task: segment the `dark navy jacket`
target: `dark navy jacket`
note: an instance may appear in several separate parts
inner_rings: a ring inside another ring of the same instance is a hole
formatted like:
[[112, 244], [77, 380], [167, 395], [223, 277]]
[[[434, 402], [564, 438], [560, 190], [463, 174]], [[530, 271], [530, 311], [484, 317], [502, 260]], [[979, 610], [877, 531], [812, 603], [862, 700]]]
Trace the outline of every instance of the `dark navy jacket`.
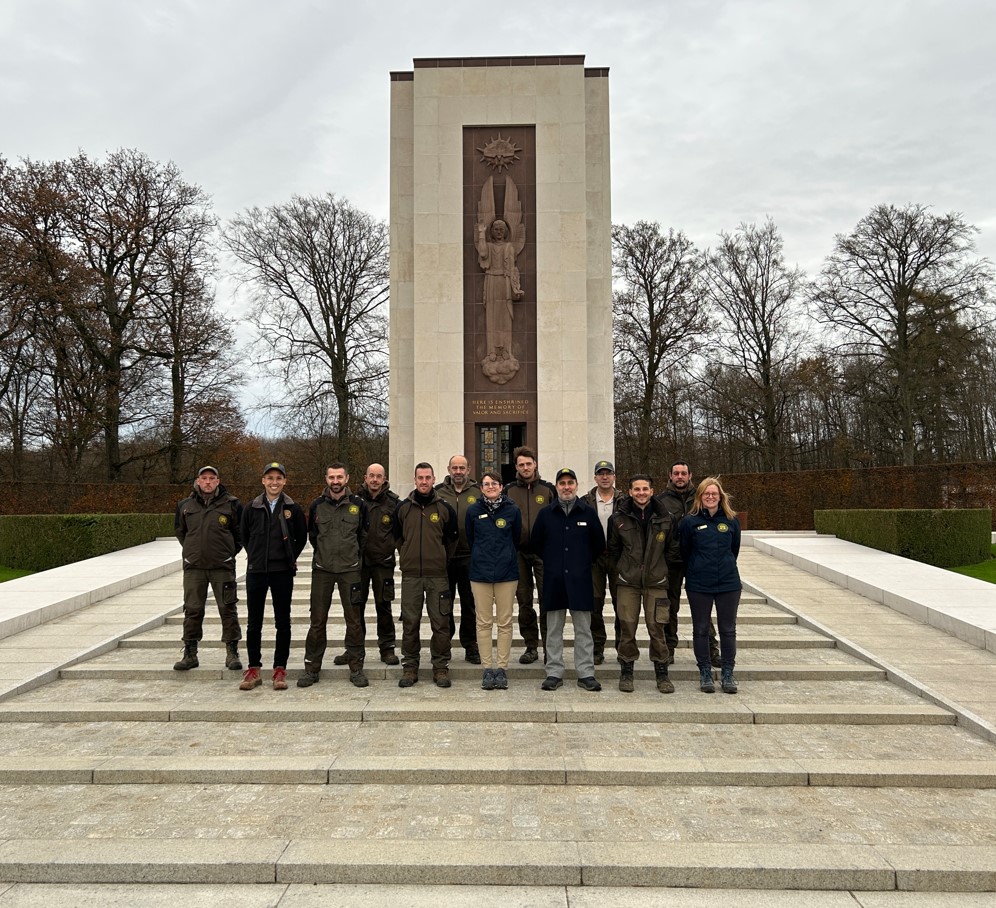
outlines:
[[695, 592], [712, 593], [729, 592], [741, 589], [741, 582], [736, 562], [740, 547], [741, 531], [738, 518], [727, 518], [721, 509], [717, 509], [716, 514], [711, 517], [706, 509], [697, 514], [690, 514], [682, 519], [678, 529], [680, 546], [685, 568], [685, 589]]
[[530, 536], [529, 550], [540, 556], [544, 563], [543, 596], [543, 610], [550, 611], [567, 609], [591, 612], [593, 604], [592, 564], [605, 549], [605, 537], [596, 510], [579, 498], [567, 516], [556, 497], [553, 503], [543, 508], [538, 514]]
[[483, 583], [498, 583], [519, 580], [517, 547], [521, 534], [522, 515], [515, 503], [506, 496], [493, 515], [481, 500], [470, 505], [465, 516], [465, 532], [470, 551], [469, 577], [471, 581]]

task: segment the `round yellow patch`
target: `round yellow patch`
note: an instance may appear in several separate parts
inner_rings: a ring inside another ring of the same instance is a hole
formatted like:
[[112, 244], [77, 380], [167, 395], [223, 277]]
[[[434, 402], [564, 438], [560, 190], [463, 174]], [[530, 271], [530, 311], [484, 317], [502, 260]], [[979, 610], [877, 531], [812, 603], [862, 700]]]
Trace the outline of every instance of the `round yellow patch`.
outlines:
[[349, 508], [349, 513], [353, 515], [358, 514], [360, 509], [358, 505], [352, 504]]
[[543, 495], [537, 495], [535, 498], [536, 503], [540, 504], [544, 504], [545, 502], [545, 496]]
[[284, 518], [288, 520], [291, 519], [292, 514], [290, 510], [285, 509], [283, 513]]
[[225, 526], [229, 523], [229, 518], [225, 515], [219, 515], [218, 520], [220, 525]]
[[503, 528], [507, 525], [507, 521], [503, 518], [499, 518], [495, 520], [495, 525], [499, 528]]
[[467, 498], [467, 503], [469, 504], [473, 504], [478, 499], [474, 496], [470, 494]]
[[663, 542], [665, 539], [665, 535], [666, 535], [663, 531], [656, 533], [656, 540], [659, 542]]
[[717, 530], [722, 533], [729, 532], [729, 526], [725, 523], [719, 523], [717, 526]]
[[429, 520], [434, 523], [439, 522], [440, 518], [438, 512], [434, 512], [429, 515]]
[[392, 519], [390, 515], [384, 514], [381, 519], [382, 524], [387, 525], [391, 523]]

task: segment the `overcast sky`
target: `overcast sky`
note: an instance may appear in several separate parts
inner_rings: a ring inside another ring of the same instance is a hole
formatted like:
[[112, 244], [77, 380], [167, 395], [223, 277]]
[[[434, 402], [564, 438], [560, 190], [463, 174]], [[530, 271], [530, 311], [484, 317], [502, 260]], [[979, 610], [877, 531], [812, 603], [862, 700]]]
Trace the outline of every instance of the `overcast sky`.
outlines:
[[133, 146], [160, 160], [170, 160], [211, 195], [223, 219], [248, 206], [285, 201], [292, 193], [336, 192], [379, 217], [388, 217], [389, 71], [412, 69], [412, 57], [584, 53], [587, 66], [609, 67], [614, 222], [649, 219], [682, 229], [703, 246], [742, 221], [772, 216], [783, 232], [788, 260], [815, 272], [836, 233], [849, 230], [875, 203], [914, 201], [961, 213], [981, 229], [979, 251], [996, 259], [996, 4], [988, 0], [795, 0], [691, 0], [470, 3], [458, 2], [304, 2], [300, 0], [1, 0], [0, 10], [0, 153], [9, 158], [54, 159]]

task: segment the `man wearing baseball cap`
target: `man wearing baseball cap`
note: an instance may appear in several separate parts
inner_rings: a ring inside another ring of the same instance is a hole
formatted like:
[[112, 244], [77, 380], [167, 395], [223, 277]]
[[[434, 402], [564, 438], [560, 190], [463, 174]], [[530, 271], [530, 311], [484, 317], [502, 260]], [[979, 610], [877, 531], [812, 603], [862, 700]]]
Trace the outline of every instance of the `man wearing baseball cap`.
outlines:
[[248, 617], [247, 626], [248, 667], [240, 685], [240, 690], [251, 690], [262, 683], [261, 631], [267, 592], [271, 594], [276, 630], [272, 683], [274, 690], [287, 690], [286, 669], [291, 639], [291, 601], [298, 558], [307, 541], [307, 524], [302, 508], [283, 492], [286, 481], [286, 469], [280, 462], [272, 462], [264, 465], [262, 478], [263, 492], [243, 509], [241, 532], [247, 555], [246, 592]]
[[[603, 664], [607, 636], [604, 618], [604, 607], [607, 590], [610, 594], [614, 614], [617, 595], [615, 571], [606, 551], [594, 562], [592, 569], [594, 604], [592, 615], [592, 630], [595, 665]], [[604, 459], [596, 462], [593, 469], [595, 485], [582, 499], [596, 510], [607, 541], [609, 530], [609, 519], [621, 503], [626, 500], [626, 494], [615, 487], [616, 474], [613, 463]], [[614, 645], [618, 645], [619, 630], [618, 619], [615, 619]]]
[[236, 556], [241, 549], [240, 526], [242, 507], [237, 497], [230, 494], [220, 482], [219, 472], [215, 466], [205, 465], [198, 472], [191, 495], [177, 503], [174, 520], [175, 534], [182, 547], [184, 604], [183, 641], [183, 655], [174, 665], [174, 670], [183, 671], [198, 667], [198, 644], [202, 637], [208, 586], [212, 589], [222, 622], [222, 639], [226, 646], [225, 664], [227, 669], [242, 670], [238, 649], [241, 632], [237, 609], [238, 600], [235, 565]]
[[561, 687], [564, 673], [563, 642], [566, 610], [570, 609], [574, 633], [574, 661], [578, 686], [587, 691], [601, 691], [601, 686], [594, 676], [594, 657], [591, 623], [593, 604], [592, 565], [605, 549], [605, 537], [596, 511], [577, 496], [578, 483], [576, 473], [566, 466], [556, 473], [556, 500], [539, 512], [530, 537], [529, 548], [543, 560], [543, 599], [546, 622], [546, 677], [541, 686], [542, 690], [551, 691]]

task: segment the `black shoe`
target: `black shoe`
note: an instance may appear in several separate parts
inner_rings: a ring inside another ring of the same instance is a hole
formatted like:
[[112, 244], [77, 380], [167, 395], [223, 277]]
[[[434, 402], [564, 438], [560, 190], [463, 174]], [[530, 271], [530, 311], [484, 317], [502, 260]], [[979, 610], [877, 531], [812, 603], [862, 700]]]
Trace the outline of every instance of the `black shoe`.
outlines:
[[600, 684], [595, 677], [587, 677], [585, 678], [578, 678], [577, 683], [578, 687], [591, 692], [599, 692], [602, 688]]
[[519, 658], [519, 664], [531, 664], [537, 661], [539, 657], [537, 648], [533, 647], [528, 647]]
[[433, 673], [433, 680], [437, 687], [444, 688], [450, 688], [451, 684], [448, 669], [435, 669]]
[[600, 665], [604, 663], [604, 653], [600, 651], [594, 654], [594, 665]]
[[474, 647], [469, 647], [465, 649], [465, 660], [471, 664], [480, 665], [481, 663], [481, 658], [479, 650], [476, 646]]
[[401, 688], [407, 688], [412, 686], [418, 682], [418, 671], [417, 667], [406, 667], [400, 680], [398, 686]]
[[363, 670], [361, 668], [354, 671], [351, 669], [349, 678], [350, 682], [355, 686], [359, 688], [364, 688], [369, 686], [369, 681]]
[[703, 668], [700, 671], [700, 691], [707, 693], [715, 693], [715, 684], [711, 669]]
[[564, 679], [552, 676], [548, 676], [541, 684], [541, 690], [548, 691], [552, 691], [561, 687]]
[[618, 687], [621, 692], [634, 692], [634, 662], [622, 662]]
[[347, 653], [343, 652], [343, 653], [336, 655], [333, 660], [334, 664], [339, 666], [348, 664], [349, 660], [349, 657]]
[[736, 694], [738, 691], [738, 686], [732, 668], [723, 668], [721, 676], [721, 688], [724, 693], [731, 694]]
[[382, 662], [388, 665], [398, 665], [400, 662], [399, 658], [395, 653], [393, 649], [389, 650], [386, 650], [381, 653], [380, 658]]
[[710, 662], [713, 668], [722, 668], [722, 662], [721, 655], [719, 650], [710, 650]]
[[239, 671], [243, 668], [238, 651], [238, 641], [229, 641], [226, 645], [226, 654], [225, 665], [226, 669]]
[[506, 672], [504, 669], [499, 668], [494, 673], [494, 685], [493, 689], [498, 690], [508, 690], [508, 680]]
[[184, 671], [199, 667], [198, 650], [198, 646], [197, 642], [188, 642], [184, 644], [184, 650], [181, 659], [176, 662], [173, 667], [175, 671]]
[[318, 672], [312, 672], [305, 670], [303, 674], [298, 679], [296, 683], [297, 687], [306, 688], [318, 683], [320, 679]]

